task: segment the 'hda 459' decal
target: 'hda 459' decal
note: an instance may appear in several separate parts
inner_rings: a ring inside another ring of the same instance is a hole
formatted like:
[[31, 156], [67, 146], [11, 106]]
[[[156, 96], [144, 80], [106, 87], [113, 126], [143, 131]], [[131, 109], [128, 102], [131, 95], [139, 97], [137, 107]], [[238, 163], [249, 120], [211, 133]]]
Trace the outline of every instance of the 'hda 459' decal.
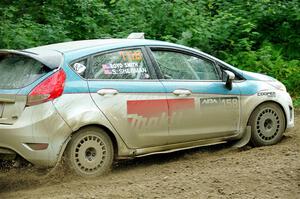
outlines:
[[238, 98], [236, 97], [216, 97], [212, 98], [204, 98], [200, 99], [200, 106], [207, 105], [216, 105], [216, 104], [225, 106], [236, 107], [238, 106]]
[[161, 125], [159, 124], [168, 118], [172, 121], [177, 114], [178, 116], [182, 111], [191, 110], [195, 109], [194, 99], [159, 99], [155, 100], [135, 100], [127, 101], [127, 110], [128, 120], [131, 124], [133, 126], [140, 128], [148, 126], [157, 125]]

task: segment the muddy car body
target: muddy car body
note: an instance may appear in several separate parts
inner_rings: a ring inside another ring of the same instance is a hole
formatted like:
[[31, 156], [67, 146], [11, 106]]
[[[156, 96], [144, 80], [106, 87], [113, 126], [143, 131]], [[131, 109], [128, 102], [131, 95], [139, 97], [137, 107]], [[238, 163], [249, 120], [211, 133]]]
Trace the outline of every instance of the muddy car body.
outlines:
[[20, 51], [0, 50], [0, 67], [2, 75], [0, 75], [0, 151], [1, 157], [17, 154], [37, 166], [52, 167], [58, 163], [63, 155], [67, 156], [69, 166], [79, 174], [85, 176], [100, 175], [108, 169], [114, 159], [129, 158], [157, 153], [161, 153], [242, 139], [249, 131], [251, 135], [251, 142], [258, 146], [268, 145], [277, 143], [286, 129], [294, 126], [294, 117], [292, 101], [284, 86], [276, 80], [268, 76], [239, 70], [203, 52], [182, 46], [165, 42], [141, 39], [105, 39], [68, 42], [38, 47]]

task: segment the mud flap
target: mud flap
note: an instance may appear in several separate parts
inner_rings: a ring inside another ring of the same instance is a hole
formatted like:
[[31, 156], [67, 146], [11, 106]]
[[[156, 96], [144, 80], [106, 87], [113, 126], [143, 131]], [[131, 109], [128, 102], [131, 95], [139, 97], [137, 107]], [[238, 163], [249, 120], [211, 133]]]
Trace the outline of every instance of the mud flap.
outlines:
[[71, 139], [71, 136], [69, 136], [62, 145], [60, 151], [58, 155], [57, 153], [58, 157], [57, 161], [54, 167], [48, 168], [49, 169], [49, 173], [48, 171], [47, 176], [55, 176], [55, 175], [60, 173], [61, 171], [65, 171], [65, 167], [66, 168], [64, 164], [65, 164], [63, 157], [64, 158], [63, 154], [64, 156], [65, 149], [66, 149], [68, 144]]
[[243, 137], [235, 143], [232, 147], [235, 148], [239, 148], [243, 147], [249, 143], [251, 136], [251, 126], [247, 126], [246, 128], [246, 132], [245, 130]]

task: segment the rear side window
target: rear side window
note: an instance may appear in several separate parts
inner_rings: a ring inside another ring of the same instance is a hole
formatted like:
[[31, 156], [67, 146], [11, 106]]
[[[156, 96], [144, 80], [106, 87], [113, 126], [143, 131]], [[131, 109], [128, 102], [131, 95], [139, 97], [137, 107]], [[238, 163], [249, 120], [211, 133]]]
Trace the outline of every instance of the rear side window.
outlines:
[[140, 49], [132, 49], [126, 50], [117, 51], [105, 54], [94, 56], [90, 69], [87, 76], [88, 79], [132, 79], [136, 80], [141, 79], [148, 79], [150, 78], [147, 65], [142, 52]]
[[15, 89], [24, 87], [32, 83], [48, 72], [49, 72], [50, 69], [49, 69], [41, 63], [31, 58], [22, 55], [12, 54], [7, 54], [3, 55], [0, 55], [0, 89]]

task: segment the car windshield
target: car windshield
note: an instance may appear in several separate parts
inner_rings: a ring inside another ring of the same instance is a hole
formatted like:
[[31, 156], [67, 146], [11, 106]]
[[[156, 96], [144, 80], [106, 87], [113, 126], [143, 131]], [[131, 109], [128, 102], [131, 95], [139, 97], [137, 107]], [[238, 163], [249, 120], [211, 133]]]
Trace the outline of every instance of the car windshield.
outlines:
[[50, 70], [41, 63], [29, 57], [23, 56], [24, 55], [12, 54], [2, 54], [4, 55], [0, 55], [0, 89], [14, 89], [21, 88], [30, 84], [35, 81], [46, 73]]

